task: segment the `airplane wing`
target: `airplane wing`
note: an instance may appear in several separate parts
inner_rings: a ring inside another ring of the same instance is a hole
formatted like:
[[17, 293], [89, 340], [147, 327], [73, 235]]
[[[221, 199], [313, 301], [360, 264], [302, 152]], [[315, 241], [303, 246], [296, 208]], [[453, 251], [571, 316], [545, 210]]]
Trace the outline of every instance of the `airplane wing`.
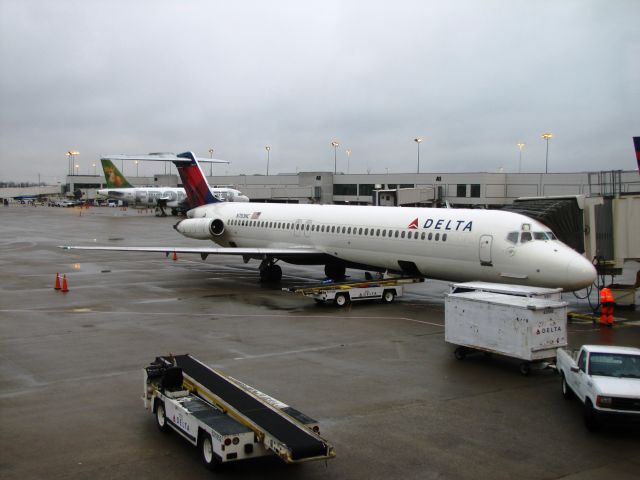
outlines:
[[[107, 160], [125, 160], [132, 161], [130, 160], [147, 161], [183, 161], [186, 159], [178, 157], [175, 153], [152, 153], [150, 154], [137, 154], [133, 155], [117, 154], [101, 155], [100, 158]], [[198, 162], [205, 163], [220, 163], [229, 164], [230, 162], [225, 160], [202, 157], [196, 157]]]
[[178, 253], [208, 255], [235, 255], [251, 257], [299, 257], [325, 255], [324, 251], [312, 248], [234, 248], [221, 247], [217, 248], [185, 247], [125, 247], [97, 246], [58, 246], [65, 250], [83, 250], [106, 251], [147, 252], [157, 252], [169, 254], [174, 252]]

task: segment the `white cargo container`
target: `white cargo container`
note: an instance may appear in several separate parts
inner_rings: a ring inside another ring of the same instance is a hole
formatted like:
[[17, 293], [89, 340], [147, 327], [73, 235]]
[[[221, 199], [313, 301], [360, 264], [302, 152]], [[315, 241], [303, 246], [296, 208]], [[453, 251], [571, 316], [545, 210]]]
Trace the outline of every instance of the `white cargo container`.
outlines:
[[455, 283], [450, 284], [450, 293], [459, 293], [473, 291], [480, 291], [504, 294], [507, 295], [542, 298], [561, 301], [562, 288], [549, 288], [520, 285], [474, 281], [473, 282]]
[[567, 302], [542, 298], [518, 296], [482, 291], [468, 291], [459, 293], [447, 294], [445, 301], [445, 341], [458, 346], [455, 352], [456, 358], [463, 359], [466, 354], [475, 350], [500, 354], [522, 360], [519, 371], [526, 376], [530, 371], [531, 363], [554, 359], [556, 354], [556, 348], [567, 346]]

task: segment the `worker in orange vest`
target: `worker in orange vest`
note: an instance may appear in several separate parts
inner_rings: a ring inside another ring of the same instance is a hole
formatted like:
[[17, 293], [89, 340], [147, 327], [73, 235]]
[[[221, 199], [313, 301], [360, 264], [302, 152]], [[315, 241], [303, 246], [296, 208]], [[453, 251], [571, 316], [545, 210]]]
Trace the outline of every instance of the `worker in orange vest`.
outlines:
[[600, 325], [602, 327], [613, 327], [614, 317], [613, 318], [614, 310], [614, 298], [612, 293], [610, 289], [605, 287], [600, 292], [600, 302], [601, 306]]

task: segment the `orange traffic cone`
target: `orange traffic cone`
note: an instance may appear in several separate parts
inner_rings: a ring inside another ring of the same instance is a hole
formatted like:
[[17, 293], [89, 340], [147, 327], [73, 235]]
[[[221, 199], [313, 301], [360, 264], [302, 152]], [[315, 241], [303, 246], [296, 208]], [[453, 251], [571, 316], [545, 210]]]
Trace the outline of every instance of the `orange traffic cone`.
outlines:
[[173, 254], [173, 258], [172, 256], [173, 261], [177, 261], [178, 259], [177, 254], [174, 250]]
[[62, 290], [60, 290], [64, 293], [66, 293], [69, 291], [67, 281], [66, 274], [63, 274], [62, 286]]
[[56, 273], [56, 276], [54, 289], [57, 290], [61, 290], [60, 279], [59, 273]]

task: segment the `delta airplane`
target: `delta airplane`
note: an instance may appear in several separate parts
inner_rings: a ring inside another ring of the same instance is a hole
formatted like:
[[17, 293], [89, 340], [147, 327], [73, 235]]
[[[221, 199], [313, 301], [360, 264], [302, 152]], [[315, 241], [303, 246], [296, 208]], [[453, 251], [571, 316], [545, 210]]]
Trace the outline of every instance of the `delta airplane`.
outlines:
[[482, 281], [562, 288], [566, 291], [575, 291], [591, 285], [596, 277], [596, 271], [588, 260], [558, 240], [548, 227], [523, 215], [506, 211], [484, 210], [302, 204], [261, 204], [221, 202], [214, 196], [194, 155], [187, 152], [176, 156], [174, 162], [177, 166], [191, 204], [196, 206], [174, 228], [186, 237], [214, 242], [217, 247], [61, 247], [68, 249], [193, 253], [200, 254], [203, 261], [209, 255], [241, 255], [246, 263], [253, 258], [260, 261], [260, 276], [262, 281], [279, 281], [282, 275], [278, 261], [295, 264], [324, 265], [327, 276], [336, 279], [344, 276], [346, 267], [382, 272], [395, 273], [452, 281]]
[[[162, 216], [166, 216], [165, 208], [170, 208], [173, 215], [177, 213], [187, 199], [184, 188], [168, 187], [133, 187], [110, 159], [103, 158], [101, 161], [106, 181], [107, 188], [97, 190], [97, 196], [114, 200], [125, 201], [135, 207], [144, 208], [156, 208]], [[248, 202], [249, 198], [236, 189], [216, 187], [211, 189], [215, 197], [221, 201], [240, 202]]]

